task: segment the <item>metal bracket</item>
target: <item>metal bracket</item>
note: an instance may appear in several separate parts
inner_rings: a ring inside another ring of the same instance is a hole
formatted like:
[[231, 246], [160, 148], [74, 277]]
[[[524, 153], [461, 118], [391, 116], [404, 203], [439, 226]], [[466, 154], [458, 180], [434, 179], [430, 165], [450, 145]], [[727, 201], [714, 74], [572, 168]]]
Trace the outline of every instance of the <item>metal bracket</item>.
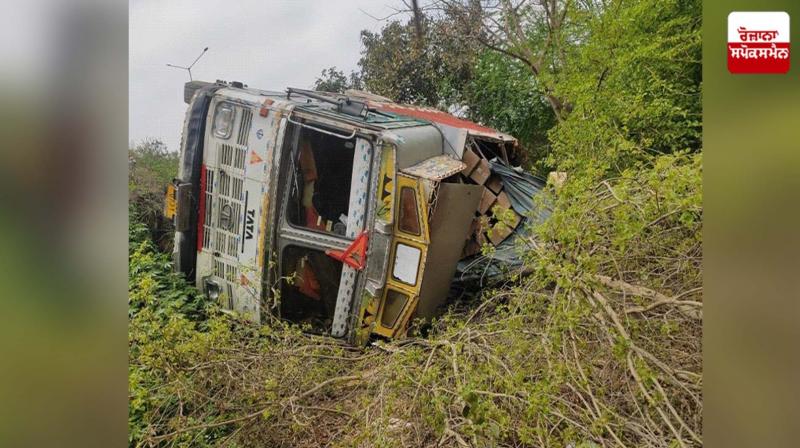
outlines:
[[309, 129], [329, 135], [342, 139], [349, 140], [356, 136], [356, 131], [355, 128], [349, 136], [348, 136], [329, 131], [319, 128], [300, 122], [295, 121], [291, 119], [290, 115], [287, 119], [290, 123]]

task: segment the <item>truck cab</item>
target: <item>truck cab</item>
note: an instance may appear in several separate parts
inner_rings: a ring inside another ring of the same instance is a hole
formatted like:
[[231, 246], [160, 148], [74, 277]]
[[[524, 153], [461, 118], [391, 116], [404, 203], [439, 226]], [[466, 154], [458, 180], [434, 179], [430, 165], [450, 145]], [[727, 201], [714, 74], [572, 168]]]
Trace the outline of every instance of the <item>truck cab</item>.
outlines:
[[474, 172], [469, 147], [481, 133], [497, 156], [515, 148], [514, 138], [474, 124], [475, 130], [458, 121], [430, 119], [436, 111], [409, 108], [360, 92], [343, 95], [297, 89], [280, 92], [252, 89], [239, 82], [187, 82], [184, 93], [188, 107], [184, 124], [178, 178], [168, 187], [166, 214], [175, 221], [174, 266], [219, 304], [257, 323], [279, 317], [302, 325], [309, 331], [343, 339], [353, 344], [364, 344], [372, 337], [403, 337], [413, 317], [432, 318], [445, 302], [458, 262], [463, 259], [488, 189], [485, 183], [474, 182], [466, 173]]

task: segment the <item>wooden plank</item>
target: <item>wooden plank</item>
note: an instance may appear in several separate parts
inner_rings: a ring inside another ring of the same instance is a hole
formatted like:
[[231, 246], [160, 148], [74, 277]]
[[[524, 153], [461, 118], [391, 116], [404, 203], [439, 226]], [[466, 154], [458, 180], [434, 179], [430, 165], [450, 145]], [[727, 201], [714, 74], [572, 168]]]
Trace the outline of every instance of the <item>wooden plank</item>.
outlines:
[[497, 196], [493, 193], [487, 188], [484, 188], [482, 194], [478, 209], [480, 214], [487, 214], [490, 210], [494, 203], [496, 202]]
[[512, 234], [514, 229], [506, 225], [497, 225], [487, 231], [487, 235], [492, 244], [496, 246], [498, 245]]
[[472, 222], [470, 228], [469, 234], [467, 235], [467, 239], [469, 239], [473, 238], [475, 234], [479, 232], [481, 228], [480, 219], [480, 217], [475, 217]]
[[488, 188], [495, 194], [499, 194], [503, 186], [501, 178], [495, 174], [491, 174], [485, 185]]
[[509, 199], [507, 194], [503, 191], [501, 191], [497, 196], [497, 200], [496, 205], [498, 205], [504, 208], [509, 209], [511, 208], [511, 203]]
[[469, 176], [475, 182], [480, 185], [484, 185], [488, 179], [491, 173], [489, 162], [485, 159], [480, 159], [478, 164]]
[[485, 232], [481, 231], [476, 234], [475, 242], [481, 247], [488, 242], [488, 240]]
[[469, 239], [465, 245], [464, 250], [462, 254], [462, 258], [468, 257], [479, 253], [482, 247], [473, 239]]
[[462, 161], [465, 165], [461, 172], [463, 175], [468, 176], [473, 171], [480, 161], [482, 159], [476, 153], [469, 148], [465, 148], [463, 156]]

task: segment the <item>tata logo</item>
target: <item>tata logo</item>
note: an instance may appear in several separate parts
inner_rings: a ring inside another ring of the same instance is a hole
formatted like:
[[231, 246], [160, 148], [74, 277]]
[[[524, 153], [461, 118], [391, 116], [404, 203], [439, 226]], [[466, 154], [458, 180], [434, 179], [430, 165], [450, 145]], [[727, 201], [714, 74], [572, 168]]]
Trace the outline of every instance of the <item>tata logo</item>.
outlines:
[[256, 137], [260, 140], [262, 139], [264, 134], [263, 129], [258, 129], [256, 133]]
[[232, 218], [233, 212], [232, 208], [230, 204], [226, 204], [221, 207], [219, 214], [219, 227], [228, 231], [232, 230], [233, 224], [233, 220]]
[[253, 238], [254, 231], [255, 215], [255, 209], [250, 209], [246, 211], [246, 218], [244, 231], [245, 235], [245, 239], [248, 240]]

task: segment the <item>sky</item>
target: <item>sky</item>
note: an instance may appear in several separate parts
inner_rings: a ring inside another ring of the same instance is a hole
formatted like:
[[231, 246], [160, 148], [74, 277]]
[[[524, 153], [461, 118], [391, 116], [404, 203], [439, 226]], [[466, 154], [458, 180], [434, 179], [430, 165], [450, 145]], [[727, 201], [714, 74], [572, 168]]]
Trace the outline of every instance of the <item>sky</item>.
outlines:
[[359, 36], [361, 29], [378, 32], [386, 22], [375, 19], [388, 16], [403, 6], [401, 0], [232, 0], [224, 1], [202, 0], [131, 0], [129, 7], [129, 141], [134, 144], [146, 138], [160, 138], [170, 150], [178, 151], [186, 106], [183, 100], [183, 84], [189, 79], [187, 71], [168, 67], [166, 63], [187, 66], [208, 46], [208, 51], [192, 69], [193, 79], [213, 82], [218, 79], [243, 82], [251, 87], [270, 90], [283, 90], [287, 87], [310, 88], [323, 69], [334, 66], [347, 73], [357, 68], [361, 47]]

